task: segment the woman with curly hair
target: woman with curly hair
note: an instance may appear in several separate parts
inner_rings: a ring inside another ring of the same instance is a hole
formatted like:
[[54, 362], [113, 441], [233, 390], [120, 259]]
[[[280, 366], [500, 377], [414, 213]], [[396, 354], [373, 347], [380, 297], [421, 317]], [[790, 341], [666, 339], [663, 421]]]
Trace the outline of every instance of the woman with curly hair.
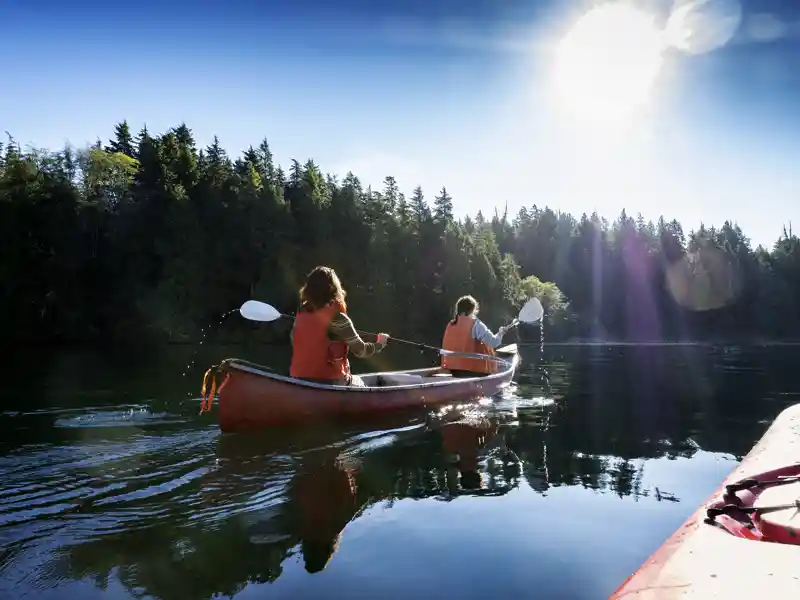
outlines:
[[347, 312], [345, 298], [346, 294], [335, 271], [329, 267], [319, 266], [310, 272], [300, 292], [300, 305], [291, 335], [293, 348], [290, 375], [296, 378], [333, 385], [350, 385], [363, 387], [364, 383], [360, 378], [351, 374], [348, 353], [352, 352], [357, 358], [368, 358], [384, 350], [389, 337], [386, 333], [378, 333], [376, 343], [364, 342], [357, 332]]

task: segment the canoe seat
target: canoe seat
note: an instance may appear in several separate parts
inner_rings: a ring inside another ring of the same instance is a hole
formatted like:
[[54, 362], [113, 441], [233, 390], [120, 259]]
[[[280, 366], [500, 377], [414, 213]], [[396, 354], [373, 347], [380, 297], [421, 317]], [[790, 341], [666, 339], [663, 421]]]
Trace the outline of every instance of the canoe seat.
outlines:
[[417, 374], [397, 373], [389, 373], [380, 375], [378, 382], [380, 386], [417, 385], [423, 383], [423, 377]]
[[378, 376], [377, 385], [382, 387], [385, 386], [410, 385], [418, 385], [426, 383], [440, 382], [445, 379], [452, 379], [451, 373], [438, 373], [425, 376], [417, 374], [403, 373], [386, 373]]
[[432, 383], [441, 382], [447, 379], [452, 379], [452, 375], [448, 374], [443, 374], [439, 375], [434, 375], [421, 378], [423, 383]]
[[448, 380], [453, 379], [452, 373], [446, 372], [448, 373], [438, 373], [430, 374], [422, 378], [424, 383], [431, 383], [440, 382], [444, 380]]

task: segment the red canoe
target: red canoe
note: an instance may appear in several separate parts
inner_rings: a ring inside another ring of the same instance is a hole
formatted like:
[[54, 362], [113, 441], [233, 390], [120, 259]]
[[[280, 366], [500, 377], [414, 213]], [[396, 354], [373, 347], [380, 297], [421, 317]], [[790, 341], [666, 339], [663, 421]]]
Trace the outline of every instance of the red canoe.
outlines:
[[617, 599], [663, 600], [699, 598], [800, 598], [800, 503], [800, 403], [783, 411], [760, 440], [704, 506], [698, 509], [610, 598]]
[[[367, 387], [334, 386], [308, 382], [272, 372], [263, 367], [237, 359], [226, 359], [215, 369], [221, 376], [219, 391], [219, 425], [224, 432], [236, 432], [303, 423], [313, 420], [381, 414], [389, 411], [471, 400], [496, 394], [510, 384], [520, 360], [515, 343], [497, 350], [498, 372], [484, 377], [457, 378], [437, 368], [420, 369], [407, 371], [359, 374]], [[209, 368], [203, 383], [203, 405], [201, 413], [209, 410], [216, 391], [216, 379]]]

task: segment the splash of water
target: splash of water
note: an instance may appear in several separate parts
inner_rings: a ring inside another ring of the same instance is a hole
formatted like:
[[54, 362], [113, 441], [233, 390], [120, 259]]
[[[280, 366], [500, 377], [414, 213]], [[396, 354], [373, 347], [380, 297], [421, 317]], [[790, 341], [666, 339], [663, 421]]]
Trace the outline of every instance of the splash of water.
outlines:
[[[219, 327], [225, 320], [229, 316], [234, 313], [239, 311], [238, 307], [223, 314], [218, 322], [201, 329], [201, 339], [197, 347], [192, 354], [192, 355], [181, 376], [186, 378], [188, 374], [195, 365], [197, 355], [211, 330]], [[191, 397], [192, 393], [187, 391], [187, 396]]]
[[[551, 410], [547, 403], [541, 403], [541, 410], [544, 417], [544, 424], [542, 430], [542, 462], [545, 482], [549, 485], [548, 455], [546, 438], [549, 429]], [[546, 365], [544, 358], [544, 342], [545, 338], [544, 329], [545, 329], [544, 318], [540, 320], [540, 366], [542, 377], [542, 385], [544, 397], [551, 398], [551, 388], [549, 374], [549, 370]]]
[[544, 359], [545, 330], [544, 317], [540, 322], [540, 369], [542, 380], [543, 390], [546, 398], [550, 398], [550, 388], [549, 369], [548, 369]]

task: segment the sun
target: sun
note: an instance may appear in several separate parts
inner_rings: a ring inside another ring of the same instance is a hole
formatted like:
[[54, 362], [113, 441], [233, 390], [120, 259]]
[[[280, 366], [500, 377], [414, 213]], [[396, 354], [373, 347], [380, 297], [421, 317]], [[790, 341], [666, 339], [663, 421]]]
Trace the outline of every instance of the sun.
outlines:
[[665, 47], [663, 34], [655, 25], [652, 17], [628, 4], [614, 2], [595, 7], [580, 18], [562, 39], [557, 49], [555, 65], [555, 82], [556, 100], [560, 108], [568, 111], [574, 116], [597, 123], [618, 123], [627, 121], [649, 100], [651, 90], [660, 70]]

